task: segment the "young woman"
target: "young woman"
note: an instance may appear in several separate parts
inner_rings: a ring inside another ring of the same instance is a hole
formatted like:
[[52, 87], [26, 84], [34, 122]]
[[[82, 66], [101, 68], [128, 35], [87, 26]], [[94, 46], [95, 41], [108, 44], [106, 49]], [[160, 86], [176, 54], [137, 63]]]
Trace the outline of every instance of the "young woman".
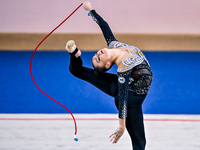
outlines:
[[[125, 126], [132, 140], [132, 146], [134, 150], [144, 150], [146, 143], [143, 120], [143, 115], [141, 106], [150, 88], [151, 83], [152, 79], [152, 73], [151, 69], [147, 60], [141, 51], [137, 48], [120, 42], [116, 40], [112, 32], [107, 23], [103, 19], [102, 17], [98, 15], [89, 2], [84, 2], [83, 6], [85, 10], [89, 12], [93, 19], [100, 27], [102, 31], [106, 41], [109, 48], [104, 48], [98, 51], [92, 58], [92, 62], [94, 69], [87, 68], [82, 65], [81, 55], [81, 51], [77, 48], [73, 40], [67, 42], [66, 47], [71, 56], [70, 61], [69, 69], [71, 73], [75, 76], [92, 84], [104, 92], [111, 96], [115, 98], [115, 104], [119, 111], [119, 127], [110, 136], [111, 140], [110, 141], [116, 144], [120, 138], [124, 134]], [[111, 68], [114, 63], [118, 66], [117, 74], [104, 73]]]

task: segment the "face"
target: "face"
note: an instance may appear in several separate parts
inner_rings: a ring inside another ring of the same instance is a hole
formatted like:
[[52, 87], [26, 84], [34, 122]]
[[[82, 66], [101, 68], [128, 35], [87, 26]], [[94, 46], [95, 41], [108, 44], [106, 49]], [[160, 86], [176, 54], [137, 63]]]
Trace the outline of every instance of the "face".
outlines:
[[98, 67], [103, 68], [101, 67], [106, 67], [106, 64], [108, 64], [110, 57], [109, 53], [109, 49], [105, 48], [100, 50], [93, 56], [92, 61], [92, 63], [95, 68]]

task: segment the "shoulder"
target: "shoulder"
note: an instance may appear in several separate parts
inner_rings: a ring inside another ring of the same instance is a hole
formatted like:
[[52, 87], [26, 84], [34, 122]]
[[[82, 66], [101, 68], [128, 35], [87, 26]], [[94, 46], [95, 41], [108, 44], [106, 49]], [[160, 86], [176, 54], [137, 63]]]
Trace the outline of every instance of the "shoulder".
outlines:
[[111, 49], [111, 48], [115, 48], [115, 44], [119, 42], [117, 41], [112, 41], [109, 45], [108, 47]]
[[131, 65], [127, 66], [123, 64], [127, 62], [123, 61], [123, 63], [121, 62], [118, 66], [117, 73], [120, 74], [127, 74], [128, 73], [129, 74], [133, 67], [134, 66], [129, 66]]
[[129, 47], [131, 46], [124, 43], [117, 41], [113, 41], [109, 44], [109, 48], [113, 48], [124, 47]]
[[109, 44], [109, 48], [115, 48], [122, 47], [126, 47], [127, 49], [127, 47], [131, 48], [135, 48], [135, 46], [130, 45], [117, 41], [113, 41]]

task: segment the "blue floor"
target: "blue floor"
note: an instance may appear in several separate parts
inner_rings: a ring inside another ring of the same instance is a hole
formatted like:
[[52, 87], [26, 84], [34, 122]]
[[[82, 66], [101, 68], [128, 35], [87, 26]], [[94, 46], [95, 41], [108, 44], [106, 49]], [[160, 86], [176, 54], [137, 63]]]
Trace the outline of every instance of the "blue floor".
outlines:
[[[200, 80], [200, 71], [199, 67], [200, 61], [200, 52], [144, 52], [144, 53], [149, 61], [153, 72], [153, 82], [149, 93], [143, 104], [143, 111], [147, 114], [200, 114], [200, 94], [199, 90]], [[47, 94], [64, 105], [73, 113], [117, 113], [113, 98], [103, 93], [91, 85], [72, 76], [68, 70], [69, 60], [69, 54], [66, 52], [36, 52], [33, 59], [32, 68], [33, 76], [39, 87]], [[22, 52], [0, 51], [0, 72], [0, 113], [68, 113], [65, 109], [48, 98], [39, 91], [32, 81], [29, 70], [30, 59], [33, 52]], [[85, 66], [92, 67], [91, 60], [94, 52], [82, 52], [82, 58]], [[117, 68], [114, 66], [110, 72], [115, 72]]]

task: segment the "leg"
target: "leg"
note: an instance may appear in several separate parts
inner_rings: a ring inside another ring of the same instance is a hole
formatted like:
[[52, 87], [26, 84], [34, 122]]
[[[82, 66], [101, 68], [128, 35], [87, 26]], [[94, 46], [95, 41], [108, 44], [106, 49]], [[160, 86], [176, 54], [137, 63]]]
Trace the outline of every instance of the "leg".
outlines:
[[89, 68], [83, 67], [82, 65], [82, 61], [81, 57], [76, 57], [73, 55], [71, 55], [70, 59], [70, 63], [69, 68], [70, 72], [75, 76], [92, 84], [107, 94], [114, 97], [117, 93], [117, 76], [113, 74], [105, 73], [102, 74], [98, 76], [94, 74], [94, 70]]
[[81, 55], [81, 51], [77, 48], [74, 41], [73, 40], [69, 40], [66, 45], [66, 49], [69, 53], [71, 55], [70, 59], [70, 63], [69, 68], [70, 72], [75, 76], [92, 84], [107, 94], [111, 96], [115, 96], [117, 93], [117, 76], [113, 74], [105, 73], [102, 74], [98, 76], [94, 74], [94, 70], [89, 68], [83, 67], [82, 64], [82, 60], [80, 56]]
[[126, 127], [128, 132], [130, 136], [131, 137], [133, 150], [144, 150], [145, 148], [146, 143], [144, 127], [143, 120], [143, 116], [141, 106], [136, 106], [131, 108], [132, 110], [131, 112], [130, 110], [126, 120]]
[[[131, 138], [132, 144], [132, 146], [133, 150], [144, 150], [145, 148], [146, 143], [144, 127], [143, 120], [143, 115], [141, 106], [146, 96], [146, 95], [143, 96], [135, 94], [136, 93], [131, 92], [127, 93], [129, 94], [127, 103], [128, 103], [127, 111], [126, 126], [128, 132]], [[117, 97], [116, 95], [115, 99], [115, 103], [118, 108], [119, 104]]]
[[146, 96], [147, 95], [140, 96], [142, 95], [138, 95], [132, 92], [129, 92], [128, 105], [126, 125], [127, 130], [129, 133], [131, 137], [133, 149], [136, 150], [144, 150], [145, 148], [146, 143], [144, 127], [143, 118], [142, 106], [141, 106]]

